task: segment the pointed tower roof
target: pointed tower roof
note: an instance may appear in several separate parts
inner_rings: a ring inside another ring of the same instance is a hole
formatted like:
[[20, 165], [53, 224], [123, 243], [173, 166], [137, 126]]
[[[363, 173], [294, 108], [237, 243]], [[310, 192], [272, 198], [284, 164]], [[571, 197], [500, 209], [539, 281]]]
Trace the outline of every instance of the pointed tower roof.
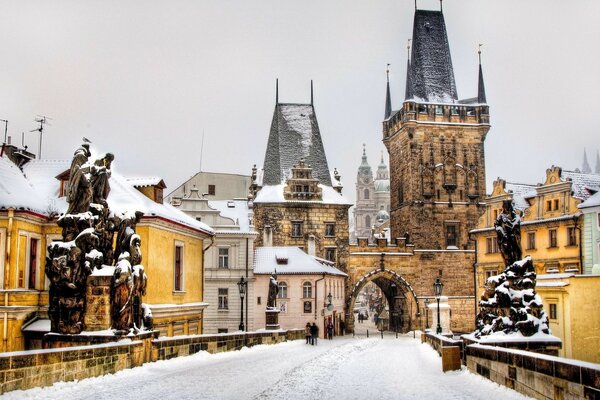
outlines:
[[279, 103], [277, 99], [268, 141], [263, 168], [263, 185], [279, 185], [291, 177], [291, 170], [302, 158], [311, 167], [313, 175], [323, 185], [332, 186], [331, 178], [319, 128], [313, 104]]
[[435, 102], [452, 103], [458, 99], [448, 40], [443, 13], [439, 11], [423, 10], [416, 10], [413, 25], [412, 50], [411, 64], [413, 97], [414, 96], [429, 102]]
[[363, 144], [363, 151], [361, 165], [360, 165], [358, 170], [358, 174], [362, 176], [371, 176], [372, 178], [372, 171], [370, 165], [368, 164], [366, 152], [366, 146], [367, 145]]
[[479, 59], [479, 66], [478, 87], [478, 95], [477, 97], [478, 103], [486, 104], [487, 102], [486, 98], [484, 82], [482, 69], [481, 58], [481, 44], [479, 44], [479, 49], [478, 53]]
[[388, 63], [388, 67], [386, 71], [387, 82], [386, 91], [385, 112], [385, 114], [384, 119], [388, 119], [390, 116], [392, 111], [391, 104], [390, 86], [389, 81], [389, 64]]
[[584, 148], [584, 155], [582, 169], [582, 173], [587, 174], [591, 173], [591, 168], [588, 162], [586, 151]]
[[407, 68], [406, 79], [405, 96], [405, 100], [410, 99], [413, 97], [413, 92], [412, 71], [410, 55], [410, 51], [411, 45], [410, 46], [411, 39], [408, 40], [407, 49]]
[[596, 174], [600, 174], [600, 151], [597, 150], [597, 155], [596, 160], [594, 173]]
[[380, 163], [378, 166], [377, 175], [376, 179], [378, 180], [382, 180], [389, 179], [389, 174], [387, 165], [386, 165], [384, 160], [383, 151], [381, 153], [381, 158]]

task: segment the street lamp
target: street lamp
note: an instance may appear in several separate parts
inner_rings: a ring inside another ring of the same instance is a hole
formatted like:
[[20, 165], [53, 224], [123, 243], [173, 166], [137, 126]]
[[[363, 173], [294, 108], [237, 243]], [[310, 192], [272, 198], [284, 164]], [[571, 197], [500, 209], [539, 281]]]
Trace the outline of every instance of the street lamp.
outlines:
[[433, 283], [434, 293], [435, 294], [437, 301], [437, 328], [436, 333], [441, 335], [442, 331], [440, 320], [440, 298], [442, 293], [443, 285], [443, 284], [438, 276], [434, 284]]
[[327, 303], [326, 307], [328, 311], [332, 311], [334, 307], [333, 308], [332, 299], [333, 297], [330, 292], [327, 296], [328, 303]]
[[426, 320], [426, 329], [429, 329], [428, 312], [429, 299], [426, 298], [425, 301]]
[[240, 331], [244, 331], [245, 329], [243, 320], [244, 316], [244, 300], [246, 293], [247, 286], [247, 282], [242, 275], [239, 282], [237, 282], [238, 287], [241, 301], [241, 316], [239, 328]]

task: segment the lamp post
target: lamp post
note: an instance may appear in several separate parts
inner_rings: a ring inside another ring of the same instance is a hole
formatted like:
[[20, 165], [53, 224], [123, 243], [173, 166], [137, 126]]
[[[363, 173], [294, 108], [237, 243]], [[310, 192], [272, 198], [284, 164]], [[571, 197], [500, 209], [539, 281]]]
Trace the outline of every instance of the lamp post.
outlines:
[[426, 298], [425, 301], [426, 320], [426, 329], [429, 329], [428, 312], [429, 299]]
[[440, 318], [440, 298], [442, 293], [443, 285], [443, 284], [438, 276], [434, 284], [433, 283], [434, 293], [435, 294], [437, 301], [437, 326], [436, 333], [441, 335], [442, 331], [442, 330]]
[[237, 284], [238, 286], [241, 302], [241, 316], [239, 328], [240, 332], [245, 330], [244, 322], [244, 299], [246, 294], [247, 282], [244, 278], [243, 276], [242, 276]]

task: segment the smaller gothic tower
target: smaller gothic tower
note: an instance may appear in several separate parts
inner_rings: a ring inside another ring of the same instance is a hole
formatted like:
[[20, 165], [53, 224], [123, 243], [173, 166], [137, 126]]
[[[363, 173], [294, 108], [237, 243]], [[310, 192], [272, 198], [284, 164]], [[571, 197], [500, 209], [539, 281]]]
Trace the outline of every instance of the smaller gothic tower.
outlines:
[[376, 215], [377, 211], [375, 197], [375, 189], [372, 170], [367, 160], [366, 149], [363, 143], [363, 149], [362, 160], [357, 172], [356, 193], [356, 204], [354, 212], [355, 234], [356, 237], [371, 237], [373, 225], [376, 221]]

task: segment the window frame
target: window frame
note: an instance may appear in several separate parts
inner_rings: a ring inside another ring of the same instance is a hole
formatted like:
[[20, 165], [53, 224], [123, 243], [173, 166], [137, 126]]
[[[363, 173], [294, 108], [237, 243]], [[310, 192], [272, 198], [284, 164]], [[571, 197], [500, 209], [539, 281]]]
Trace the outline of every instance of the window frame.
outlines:
[[[184, 277], [185, 267], [185, 246], [183, 242], [179, 241], [174, 241], [174, 253], [173, 260], [174, 264], [173, 275], [173, 292], [180, 293], [185, 291], [185, 281]], [[178, 265], [177, 255], [178, 249], [180, 249], [179, 260], [179, 270], [177, 272]], [[178, 273], [179, 271], [179, 281], [178, 278]]]
[[498, 275], [498, 269], [487, 269], [489, 270], [484, 270], [484, 285], [487, 284], [487, 281], [490, 277]]
[[528, 231], [527, 234], [527, 246], [526, 250], [535, 250], [536, 248], [536, 232], [534, 231]]
[[551, 320], [557, 320], [558, 318], [558, 310], [557, 303], [549, 303], [549, 309], [548, 318]]
[[228, 288], [218, 288], [217, 291], [217, 309], [220, 311], [228, 311], [229, 309], [228, 304], [229, 306], [228, 297], [229, 293], [228, 292]]
[[303, 236], [303, 221], [291, 221], [292, 226], [291, 227], [291, 234], [290, 232], [291, 237], [300, 238]]
[[[325, 250], [324, 258], [329, 261], [334, 262], [336, 262], [337, 254], [336, 248], [334, 247], [326, 247]], [[331, 252], [333, 256], [331, 257], [330, 258], [330, 254]]]
[[288, 286], [287, 282], [283, 281], [279, 281], [278, 284], [278, 288], [279, 290], [277, 296], [278, 299], [288, 299]]
[[336, 224], [331, 222], [327, 222], [326, 224], [325, 222], [325, 237], [335, 237], [335, 230]]
[[558, 246], [558, 239], [557, 230], [558, 229], [554, 228], [552, 229], [548, 229], [548, 248], [557, 248]]
[[216, 185], [214, 184], [208, 184], [208, 188], [207, 192], [208, 192], [207, 194], [212, 196], [216, 195]]
[[[21, 242], [20, 237], [26, 237], [25, 250], [24, 266], [19, 265], [20, 256], [17, 256], [17, 265], [15, 279], [15, 288], [18, 288], [28, 290], [38, 290], [40, 273], [44, 271], [40, 268], [41, 264], [40, 261], [42, 236], [41, 234], [24, 230], [18, 230], [17, 235], [17, 254], [21, 254], [21, 250], [20, 248]], [[37, 240], [36, 251], [36, 284], [33, 288], [29, 287], [31, 258], [31, 239]], [[23, 280], [20, 285], [20, 272], [23, 267]]]
[[367, 188], [365, 188], [363, 192], [363, 199], [366, 200], [370, 200], [370, 190]]
[[[458, 249], [459, 239], [459, 223], [455, 223], [455, 222], [450, 223], [446, 222], [445, 224], [444, 222], [444, 234], [445, 244], [446, 248], [453, 247], [457, 247]], [[449, 239], [449, 229], [452, 228], [454, 229], [453, 235], [454, 233], [454, 244], [450, 244]]]
[[577, 246], [577, 240], [576, 227], [574, 226], [567, 226], [567, 246]]
[[[229, 262], [230, 256], [230, 247], [226, 247], [222, 246], [218, 247], [217, 254], [217, 265], [218, 269], [230, 269], [231, 267]], [[222, 250], [226, 251], [226, 254], [221, 254]]]
[[313, 286], [311, 282], [309, 281], [305, 281], [302, 286], [302, 289], [303, 299], [310, 299], [314, 296], [312, 296], [313, 292]]
[[[5, 255], [6, 232], [6, 228], [0, 228], [0, 254]], [[6, 276], [5, 275], [5, 258], [7, 258], [3, 256], [1, 257], [0, 258], [0, 272], [2, 277]], [[0, 279], [0, 289], [5, 289], [4, 284], [4, 279]]]

